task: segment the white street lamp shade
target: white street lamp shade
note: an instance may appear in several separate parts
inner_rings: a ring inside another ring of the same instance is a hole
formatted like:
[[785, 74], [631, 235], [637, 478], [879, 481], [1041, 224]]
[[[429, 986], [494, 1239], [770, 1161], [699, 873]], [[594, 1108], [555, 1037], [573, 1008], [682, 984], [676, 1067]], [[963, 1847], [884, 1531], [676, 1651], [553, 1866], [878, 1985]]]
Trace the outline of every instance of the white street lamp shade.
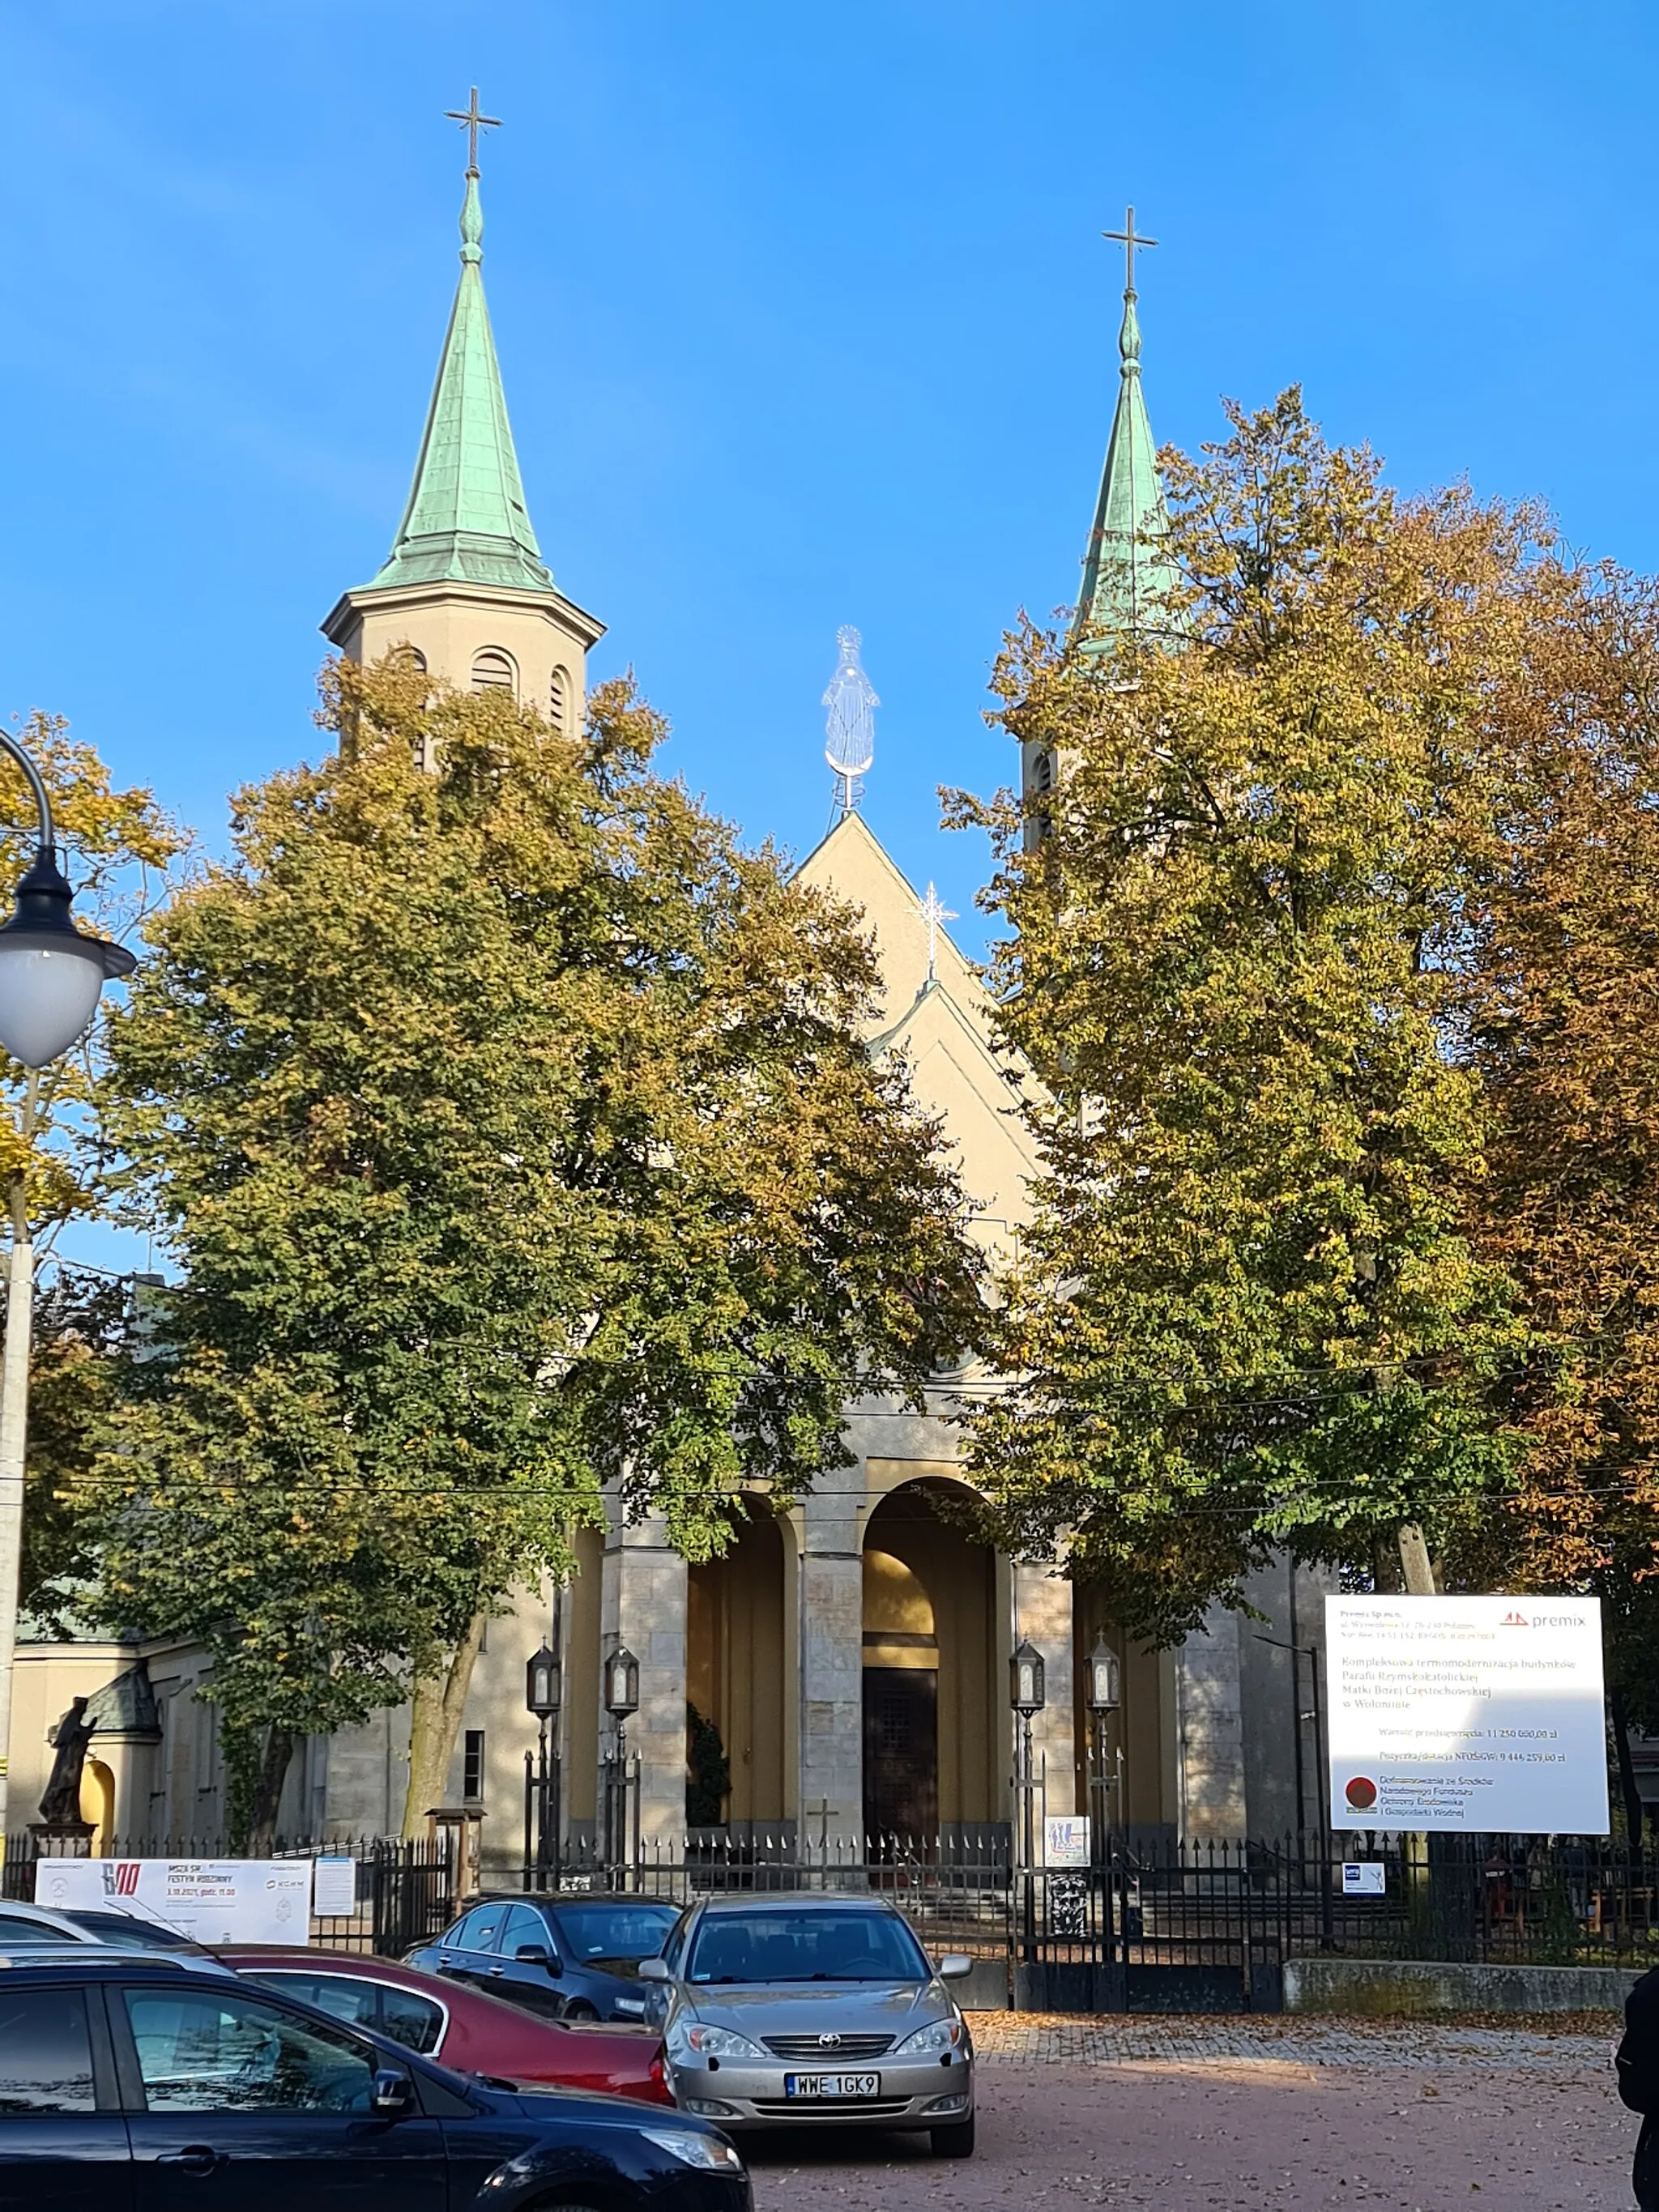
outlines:
[[62, 945], [43, 945], [36, 936], [33, 942], [8, 942], [7, 932], [0, 931], [0, 1045], [29, 1068], [42, 1068], [70, 1048], [87, 1029], [95, 1012], [106, 972], [103, 945], [66, 933]]

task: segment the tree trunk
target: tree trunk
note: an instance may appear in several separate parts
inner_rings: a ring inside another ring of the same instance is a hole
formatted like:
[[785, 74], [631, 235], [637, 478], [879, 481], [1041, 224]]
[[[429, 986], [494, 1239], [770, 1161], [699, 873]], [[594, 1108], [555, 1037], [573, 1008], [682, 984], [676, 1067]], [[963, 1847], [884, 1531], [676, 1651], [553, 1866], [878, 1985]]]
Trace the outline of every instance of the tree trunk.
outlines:
[[268, 1856], [276, 1844], [277, 1820], [283, 1791], [295, 1741], [291, 1730], [272, 1724], [266, 1736], [255, 1785], [247, 1847], [249, 1856], [256, 1858]]
[[452, 1757], [487, 1618], [482, 1612], [474, 1618], [455, 1649], [446, 1674], [416, 1676], [412, 1692], [410, 1775], [403, 1824], [404, 1837], [412, 1839], [422, 1833], [428, 1812], [442, 1802]]
[[1438, 1594], [1435, 1575], [1422, 1529], [1416, 1522], [1404, 1522], [1399, 1527], [1398, 1543], [1407, 1593], [1418, 1595], [1434, 1595]]
[[1644, 1807], [1637, 1783], [1629, 1739], [1628, 1703], [1623, 1687], [1615, 1685], [1609, 1687], [1608, 1700], [1618, 1776], [1626, 1812], [1628, 1845], [1633, 1856], [1640, 1853], [1644, 1837]]

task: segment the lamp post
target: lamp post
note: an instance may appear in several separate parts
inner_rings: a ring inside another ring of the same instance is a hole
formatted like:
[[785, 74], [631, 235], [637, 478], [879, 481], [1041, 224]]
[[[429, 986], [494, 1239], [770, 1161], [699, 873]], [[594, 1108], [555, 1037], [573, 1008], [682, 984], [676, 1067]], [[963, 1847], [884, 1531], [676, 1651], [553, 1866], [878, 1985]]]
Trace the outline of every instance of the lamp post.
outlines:
[[[17, 885], [13, 915], [0, 929], [0, 1045], [29, 1071], [20, 1133], [27, 1146], [36, 1134], [40, 1072], [73, 1046], [93, 1019], [105, 981], [130, 975], [137, 961], [125, 949], [80, 932], [71, 915], [72, 889], [59, 867], [50, 799], [35, 764], [9, 733], [0, 728], [0, 750], [17, 764], [28, 783], [38, 816], [36, 856]], [[20, 1576], [33, 1274], [26, 1177], [14, 1176], [8, 1196], [11, 1235], [3, 1353], [0, 1359], [0, 1856], [3, 1855], [9, 1810], [7, 1774]]]
[[[1109, 1785], [1106, 1767], [1106, 1736], [1109, 1720], [1121, 1708], [1121, 1663], [1102, 1632], [1098, 1635], [1086, 1662], [1085, 1701], [1091, 1723], [1092, 1786], [1098, 1797], [1097, 1857], [1104, 1862]], [[1123, 1820], [1121, 1747], [1117, 1753], [1118, 1794], [1115, 1809], [1120, 1826]]]
[[[560, 1765], [556, 1731], [561, 1700], [561, 1671], [558, 1656], [545, 1640], [526, 1664], [526, 1709], [538, 1722], [538, 1737], [534, 1774], [533, 1794], [536, 1810], [534, 1846], [536, 1887], [557, 1888], [559, 1874]], [[528, 1883], [531, 1846], [529, 1806], [532, 1795], [531, 1754], [526, 1751], [526, 1880]], [[550, 1763], [549, 1754], [550, 1723], [555, 1734]]]
[[1020, 1751], [1017, 1785], [1022, 1799], [1023, 1852], [1024, 1869], [1024, 1911], [1026, 1956], [1030, 1959], [1035, 1948], [1035, 1778], [1033, 1770], [1032, 1719], [1045, 1705], [1045, 1668], [1042, 1653], [1028, 1640], [1024, 1640], [1010, 1656], [1010, 1704], [1020, 1723]]
[[629, 1857], [629, 1780], [626, 1740], [626, 1722], [637, 1711], [639, 1703], [639, 1668], [637, 1660], [626, 1646], [619, 1646], [605, 1662], [605, 1705], [615, 1727], [615, 1794], [617, 1818], [607, 1842], [616, 1841], [618, 1848], [606, 1856], [614, 1856], [619, 1866]]

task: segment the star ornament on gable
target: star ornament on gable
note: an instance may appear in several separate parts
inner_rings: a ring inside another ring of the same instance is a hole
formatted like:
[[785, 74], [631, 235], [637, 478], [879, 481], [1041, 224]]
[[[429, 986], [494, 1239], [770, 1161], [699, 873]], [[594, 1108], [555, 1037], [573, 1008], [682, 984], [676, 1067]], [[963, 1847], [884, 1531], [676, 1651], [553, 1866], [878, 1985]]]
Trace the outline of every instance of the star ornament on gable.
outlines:
[[925, 899], [919, 902], [917, 912], [927, 925], [928, 934], [928, 955], [927, 980], [931, 982], [936, 981], [937, 949], [939, 925], [959, 917], [954, 911], [945, 908], [937, 893], [934, 884], [930, 880]]

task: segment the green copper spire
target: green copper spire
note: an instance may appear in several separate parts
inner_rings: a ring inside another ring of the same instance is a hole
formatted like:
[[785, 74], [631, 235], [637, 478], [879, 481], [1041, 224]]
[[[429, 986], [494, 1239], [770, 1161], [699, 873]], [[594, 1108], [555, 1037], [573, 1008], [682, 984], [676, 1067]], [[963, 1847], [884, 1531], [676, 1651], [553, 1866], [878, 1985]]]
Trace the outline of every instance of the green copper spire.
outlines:
[[554, 588], [527, 513], [481, 276], [483, 221], [476, 159], [469, 165], [460, 226], [462, 268], [410, 497], [391, 555], [369, 589], [453, 580], [543, 592]]
[[1126, 246], [1127, 276], [1119, 342], [1121, 386], [1091, 535], [1085, 554], [1081, 591], [1069, 642], [1084, 653], [1108, 653], [1126, 633], [1177, 630], [1182, 625], [1165, 611], [1180, 577], [1167, 550], [1169, 521], [1141, 382], [1140, 349], [1133, 264], [1135, 248], [1158, 243], [1136, 234], [1130, 207], [1124, 232], [1103, 234]]

